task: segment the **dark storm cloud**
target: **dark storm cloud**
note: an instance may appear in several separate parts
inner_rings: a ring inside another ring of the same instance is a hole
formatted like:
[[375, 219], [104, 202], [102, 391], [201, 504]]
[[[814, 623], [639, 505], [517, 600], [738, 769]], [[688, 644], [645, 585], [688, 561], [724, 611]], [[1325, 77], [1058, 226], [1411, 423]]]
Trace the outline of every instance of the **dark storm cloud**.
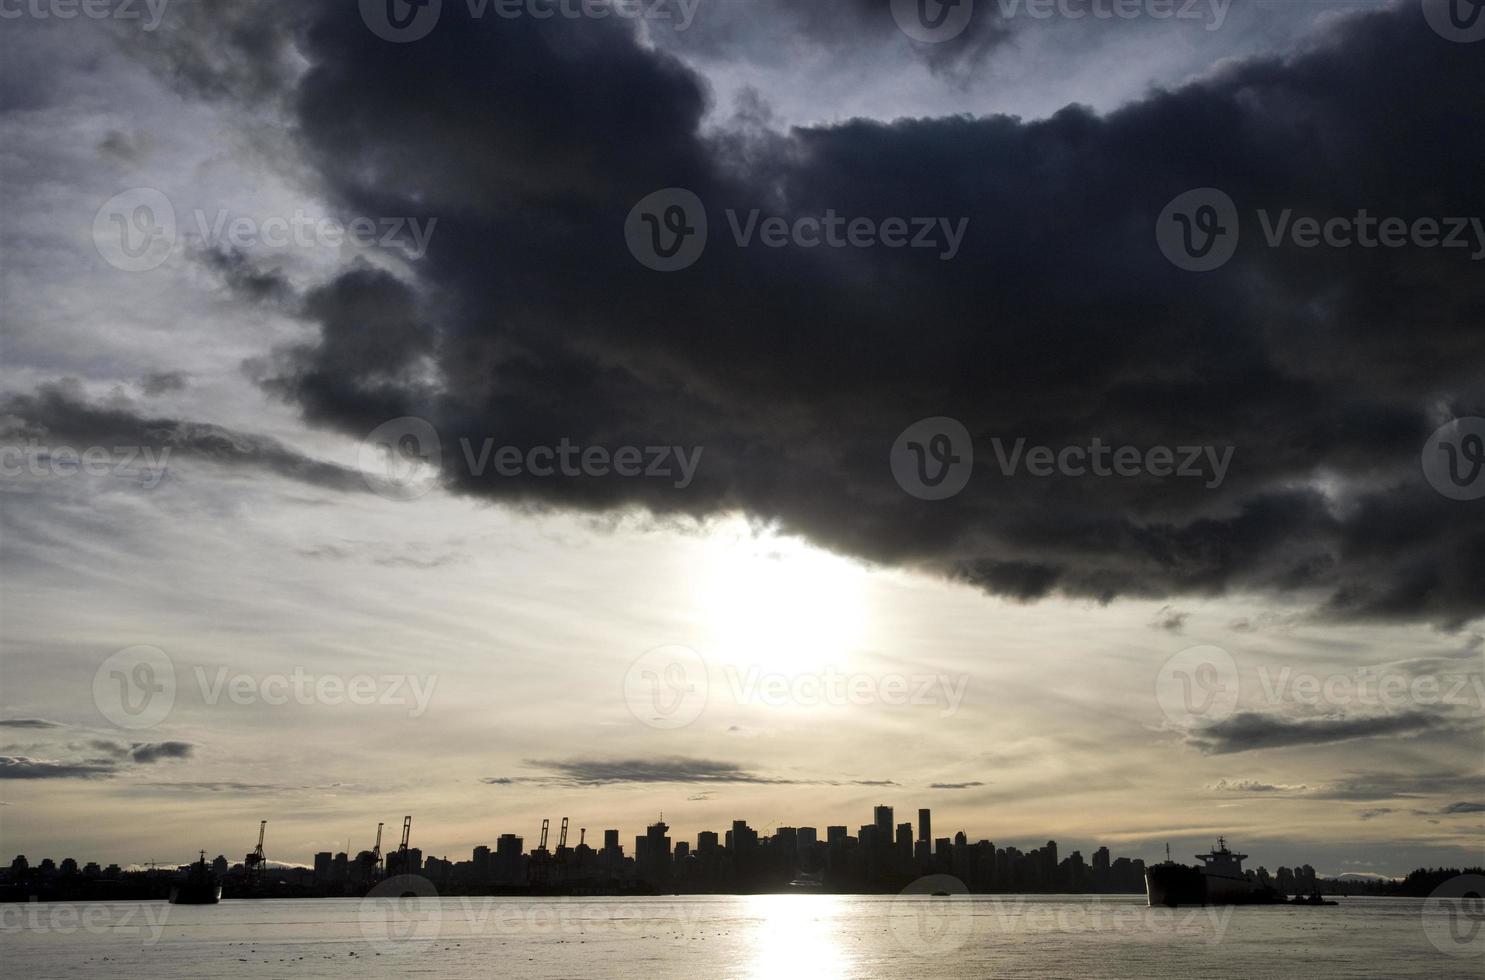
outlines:
[[[1412, 218], [1485, 214], [1485, 129], [1473, 124], [1485, 63], [1473, 46], [1443, 42], [1411, 4], [1348, 19], [1298, 57], [1252, 59], [1102, 117], [1073, 106], [1045, 120], [957, 117], [770, 131], [702, 132], [709, 91], [702, 79], [613, 20], [465, 21], [464, 4], [446, 4], [437, 30], [417, 43], [384, 43], [347, 6], [297, 4], [273, 25], [310, 65], [286, 95], [307, 157], [345, 214], [437, 216], [438, 233], [406, 278], [363, 265], [309, 298], [321, 339], [257, 366], [263, 386], [299, 406], [308, 420], [360, 437], [394, 416], [422, 415], [441, 432], [452, 488], [467, 494], [595, 511], [638, 505], [668, 517], [742, 510], [869, 561], [923, 567], [1011, 598], [1212, 595], [1234, 590], [1311, 596], [1328, 616], [1425, 618], [1454, 627], [1485, 609], [1485, 509], [1441, 498], [1418, 473], [1423, 440], [1445, 417], [1485, 413], [1485, 275], [1459, 250], [1266, 248], [1254, 210]], [[705, 463], [687, 489], [644, 480], [476, 476], [460, 463], [460, 438], [514, 445], [704, 445]], [[941, 216], [970, 223], [954, 262], [920, 250], [734, 247], [725, 209], [797, 216]], [[1114, 479], [1002, 476], [990, 441], [1033, 445], [1233, 446], [1236, 454], [1220, 485], [1145, 476]], [[1175, 269], [1155, 247], [1154, 219], [1176, 194], [1203, 185], [1225, 189], [1242, 212], [1243, 241], [1230, 264], [1204, 276]], [[936, 414], [961, 419], [976, 441], [975, 477], [958, 497], [930, 504], [901, 492], [887, 467], [888, 447], [911, 421]], [[711, 239], [697, 264], [673, 275], [642, 269], [624, 247], [623, 222], [634, 202], [667, 185], [692, 189], [709, 209]], [[262, 40], [252, 35], [223, 61], [246, 58]]]
[[1485, 813], [1485, 804], [1468, 802], [1459, 802], [1449, 805], [1443, 808], [1439, 813], [1448, 815], [1463, 814]]
[[33, 393], [0, 399], [0, 430], [8, 440], [34, 439], [43, 446], [69, 446], [78, 451], [90, 446], [149, 449], [152, 458], [168, 467], [170, 460], [184, 458], [227, 466], [256, 468], [276, 475], [335, 490], [364, 491], [367, 487], [359, 472], [309, 458], [268, 437], [235, 431], [216, 425], [138, 415], [126, 406], [93, 404], [87, 400], [77, 385], [65, 383], [43, 385]]
[[1389, 715], [1303, 719], [1289, 719], [1252, 712], [1239, 712], [1219, 722], [1188, 733], [1185, 741], [1207, 754], [1223, 754], [1302, 745], [1326, 744], [1380, 736], [1414, 735], [1444, 727], [1447, 722], [1440, 716], [1419, 711], [1406, 711]]

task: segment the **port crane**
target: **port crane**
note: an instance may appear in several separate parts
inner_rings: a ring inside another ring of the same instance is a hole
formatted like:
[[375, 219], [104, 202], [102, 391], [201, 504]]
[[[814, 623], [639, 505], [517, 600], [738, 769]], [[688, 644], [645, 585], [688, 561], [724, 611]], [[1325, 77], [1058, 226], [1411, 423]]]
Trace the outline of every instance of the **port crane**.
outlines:
[[543, 818], [538, 846], [530, 855], [527, 867], [529, 882], [535, 885], [542, 885], [547, 882], [550, 872], [551, 855], [547, 848], [550, 824], [550, 819]]
[[375, 874], [380, 873], [382, 862], [381, 843], [384, 823], [379, 821], [374, 846], [372, 850], [372, 863], [371, 871]]
[[244, 875], [246, 884], [250, 887], [255, 887], [261, 884], [262, 878], [266, 868], [266, 858], [264, 850], [264, 843], [267, 820], [260, 821], [260, 831], [255, 849], [244, 857]]

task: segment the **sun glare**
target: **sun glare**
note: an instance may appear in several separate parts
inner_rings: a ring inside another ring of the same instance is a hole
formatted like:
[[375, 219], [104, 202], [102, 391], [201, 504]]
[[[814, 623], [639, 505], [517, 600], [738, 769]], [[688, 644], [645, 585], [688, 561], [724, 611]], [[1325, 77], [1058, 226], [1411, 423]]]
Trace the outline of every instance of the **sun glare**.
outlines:
[[866, 571], [859, 565], [795, 539], [757, 531], [738, 520], [715, 533], [708, 543], [706, 568], [697, 583], [699, 607], [702, 611], [712, 656], [741, 667], [757, 666], [765, 671], [793, 674], [847, 664], [866, 634]]

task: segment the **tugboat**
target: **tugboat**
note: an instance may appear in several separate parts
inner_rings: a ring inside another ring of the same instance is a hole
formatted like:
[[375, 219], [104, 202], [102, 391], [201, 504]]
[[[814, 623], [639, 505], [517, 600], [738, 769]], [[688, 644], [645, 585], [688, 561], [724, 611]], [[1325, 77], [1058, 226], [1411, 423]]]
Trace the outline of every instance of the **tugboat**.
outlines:
[[1178, 907], [1184, 905], [1274, 904], [1285, 900], [1278, 892], [1243, 872], [1241, 864], [1249, 856], [1229, 851], [1224, 838], [1219, 838], [1217, 847], [1209, 853], [1195, 855], [1204, 865], [1200, 867], [1179, 865], [1170, 859], [1167, 846], [1167, 861], [1148, 867], [1145, 872], [1148, 904], [1154, 906]]
[[222, 886], [207, 861], [203, 850], [198, 861], [190, 867], [185, 881], [170, 887], [169, 904], [216, 904], [220, 902], [222, 891]]

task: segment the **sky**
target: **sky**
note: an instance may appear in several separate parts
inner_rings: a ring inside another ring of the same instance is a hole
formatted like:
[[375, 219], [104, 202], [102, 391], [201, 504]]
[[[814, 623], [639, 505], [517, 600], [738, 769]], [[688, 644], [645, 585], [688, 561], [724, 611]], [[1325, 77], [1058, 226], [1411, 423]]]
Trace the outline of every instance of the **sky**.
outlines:
[[1485, 47], [1435, 2], [1207, 2], [1179, 5], [977, 0], [929, 29], [912, 4], [873, 0], [680, 0], [620, 10], [444, 0], [422, 8], [324, 0], [99, 4], [92, 17], [30, 0], [0, 7], [0, 282], [0, 853], [135, 864], [250, 851], [263, 818], [271, 861], [369, 846], [377, 824], [413, 814], [413, 845], [456, 859], [508, 832], [534, 843], [543, 817], [632, 839], [662, 814], [679, 840], [744, 819], [757, 828], [867, 824], [874, 804], [933, 809], [935, 834], [1154, 859], [1206, 850], [1220, 833], [1261, 864], [1373, 875], [1480, 862], [1485, 824], [1485, 334], [1485, 197], [1478, 180]]

